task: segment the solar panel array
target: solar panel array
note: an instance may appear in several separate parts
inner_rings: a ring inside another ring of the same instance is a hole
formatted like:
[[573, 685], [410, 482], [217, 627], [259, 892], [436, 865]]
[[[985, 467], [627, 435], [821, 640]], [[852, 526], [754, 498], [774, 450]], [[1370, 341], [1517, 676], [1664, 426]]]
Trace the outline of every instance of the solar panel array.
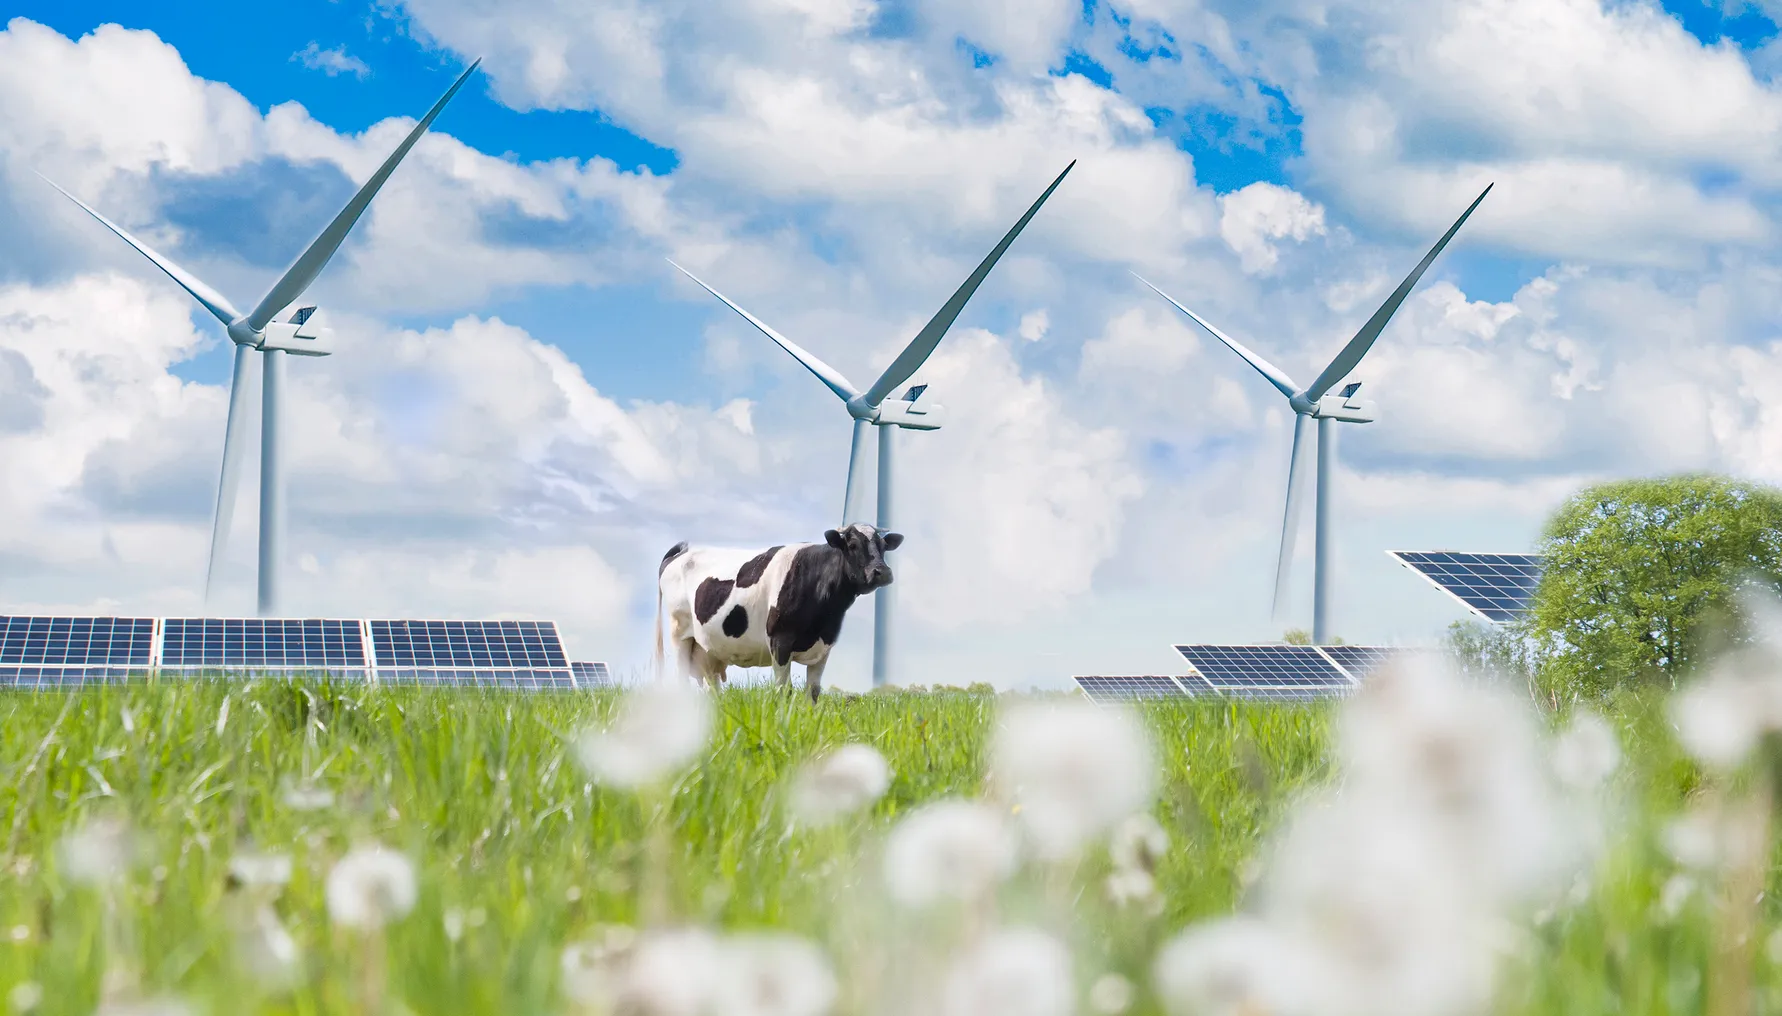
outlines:
[[1145, 700], [1179, 698], [1187, 697], [1176, 680], [1168, 676], [1079, 676], [1074, 679], [1087, 697], [1100, 704]]
[[1482, 617], [1494, 623], [1505, 623], [1514, 620], [1528, 609], [1544, 566], [1544, 558], [1535, 554], [1487, 554], [1438, 551], [1434, 552], [1390, 551], [1389, 555], [1414, 571]]
[[145, 672], [152, 664], [154, 620], [149, 618], [91, 617], [0, 616], [0, 687], [49, 687], [123, 680], [133, 673]]
[[415, 620], [17, 617], [0, 615], [0, 687], [57, 687], [122, 680], [149, 673], [286, 676], [324, 674], [379, 683], [530, 689], [567, 689], [610, 685], [610, 672], [604, 663], [569, 664], [554, 621], [419, 621]]

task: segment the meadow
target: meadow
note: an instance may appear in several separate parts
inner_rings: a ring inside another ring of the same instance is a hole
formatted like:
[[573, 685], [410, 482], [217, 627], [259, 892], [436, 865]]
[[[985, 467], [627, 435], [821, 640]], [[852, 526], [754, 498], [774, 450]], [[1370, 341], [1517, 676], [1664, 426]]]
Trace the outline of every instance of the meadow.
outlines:
[[[914, 917], [885, 902], [880, 886], [886, 832], [927, 801], [984, 795], [996, 717], [1017, 697], [957, 689], [826, 696], [819, 705], [764, 689], [732, 689], [717, 696], [711, 739], [694, 764], [654, 795], [596, 785], [575, 759], [576, 733], [611, 721], [619, 694], [504, 694], [271, 681], [143, 683], [70, 693], [0, 693], [0, 995], [17, 1013], [562, 1013], [583, 1011], [565, 987], [565, 948], [641, 924], [789, 931], [818, 944], [836, 972], [838, 1013], [916, 1011], [900, 1000], [986, 917], [968, 907]], [[1679, 749], [1662, 697], [1645, 692], [1620, 696], [1603, 711], [1625, 759], [1601, 792], [1601, 835], [1579, 877], [1511, 914], [1494, 954], [1493, 1011], [1508, 1013], [1664, 1013], [1782, 1011], [1782, 942], [1768, 892], [1748, 907], [1720, 907], [1716, 878], [1679, 860], [1673, 823], [1709, 791], [1701, 769]], [[1169, 836], [1148, 904], [1108, 898], [1109, 851], [1097, 845], [1060, 862], [1026, 863], [998, 888], [989, 919], [1047, 929], [1073, 956], [1069, 1012], [1177, 1012], [1154, 992], [1158, 950], [1183, 928], [1248, 907], [1271, 851], [1267, 847], [1297, 803], [1337, 782], [1334, 707], [1200, 703], [1153, 704], [1138, 712], [1154, 743], [1159, 778], [1151, 812]], [[823, 827], [793, 822], [787, 810], [788, 781], [806, 759], [854, 741], [876, 747], [892, 771], [888, 790], [865, 810]], [[342, 925], [325, 900], [327, 873], [355, 845], [376, 842], [413, 860], [416, 899], [380, 931]], [[287, 930], [290, 952], [276, 977], [250, 955], [258, 918]], [[240, 861], [288, 855], [289, 874], [260, 885]]]

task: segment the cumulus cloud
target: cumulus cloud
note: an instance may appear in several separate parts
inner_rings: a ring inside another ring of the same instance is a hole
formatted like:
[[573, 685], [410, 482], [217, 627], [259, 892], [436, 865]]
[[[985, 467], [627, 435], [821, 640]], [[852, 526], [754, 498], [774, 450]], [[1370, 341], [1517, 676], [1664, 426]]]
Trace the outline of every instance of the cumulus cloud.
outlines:
[[1221, 197], [1220, 236], [1239, 258], [1244, 271], [1254, 273], [1263, 272], [1273, 268], [1280, 258], [1274, 241], [1286, 239], [1300, 241], [1325, 232], [1324, 209], [1291, 189], [1264, 182], [1258, 182]]

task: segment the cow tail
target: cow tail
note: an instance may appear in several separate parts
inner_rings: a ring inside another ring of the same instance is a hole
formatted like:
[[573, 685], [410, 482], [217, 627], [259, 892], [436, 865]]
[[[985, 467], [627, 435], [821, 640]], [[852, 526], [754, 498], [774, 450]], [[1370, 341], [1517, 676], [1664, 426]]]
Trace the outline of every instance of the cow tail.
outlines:
[[658, 682], [662, 680], [664, 669], [664, 651], [662, 606], [663, 602], [663, 596], [661, 582], [659, 578], [655, 620], [653, 661], [655, 678]]

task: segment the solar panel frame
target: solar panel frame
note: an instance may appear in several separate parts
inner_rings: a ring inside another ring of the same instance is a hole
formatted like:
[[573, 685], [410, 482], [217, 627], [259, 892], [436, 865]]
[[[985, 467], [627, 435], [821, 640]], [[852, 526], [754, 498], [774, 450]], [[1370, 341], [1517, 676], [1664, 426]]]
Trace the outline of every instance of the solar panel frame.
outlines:
[[287, 676], [322, 674], [351, 679], [369, 679], [370, 671], [362, 623], [356, 619], [316, 618], [166, 618], [161, 621], [158, 669], [191, 676], [204, 675], [235, 677], [256, 675]]
[[605, 688], [614, 686], [609, 667], [605, 662], [585, 661], [572, 661], [570, 665], [572, 675], [577, 686], [581, 688]]
[[1098, 704], [1108, 704], [1188, 698], [1187, 694], [1175, 678], [1167, 675], [1083, 675], [1072, 677], [1086, 697]]
[[1494, 624], [1509, 623], [1527, 611], [1544, 566], [1543, 555], [1525, 553], [1507, 554], [1442, 551], [1387, 551], [1388, 555], [1426, 580], [1476, 615]]
[[1196, 675], [1216, 694], [1232, 698], [1278, 701], [1297, 701], [1345, 695], [1355, 690], [1356, 682], [1316, 647], [1284, 644], [1240, 645], [1190, 644], [1173, 647], [1186, 659]]
[[569, 663], [554, 621], [373, 619], [368, 622], [373, 656], [380, 672], [385, 667], [428, 670], [467, 669], [479, 670], [524, 669], [569, 670]]
[[435, 687], [478, 687], [517, 690], [574, 690], [577, 686], [576, 679], [569, 668], [522, 669], [518, 668], [485, 669], [469, 668], [377, 668], [377, 680], [380, 685]]
[[0, 619], [0, 666], [41, 666], [86, 668], [131, 667], [147, 670], [152, 664], [155, 629], [155, 619], [105, 616], [2, 615]]

